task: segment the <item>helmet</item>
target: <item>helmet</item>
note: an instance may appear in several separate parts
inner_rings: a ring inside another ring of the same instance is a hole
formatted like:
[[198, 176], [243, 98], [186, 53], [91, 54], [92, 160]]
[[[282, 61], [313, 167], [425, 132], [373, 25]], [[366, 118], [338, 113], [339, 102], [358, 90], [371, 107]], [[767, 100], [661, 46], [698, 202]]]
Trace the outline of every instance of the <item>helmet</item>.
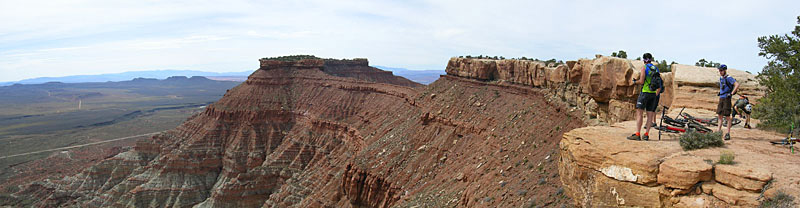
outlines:
[[720, 64], [722, 65], [718, 66], [718, 69], [721, 70], [727, 70], [727, 66], [724, 64]]
[[648, 62], [653, 60], [653, 56], [649, 53], [644, 53], [642, 57], [643, 59], [643, 61]]
[[745, 110], [749, 112], [752, 111], [752, 105], [751, 104], [747, 104], [745, 107]]

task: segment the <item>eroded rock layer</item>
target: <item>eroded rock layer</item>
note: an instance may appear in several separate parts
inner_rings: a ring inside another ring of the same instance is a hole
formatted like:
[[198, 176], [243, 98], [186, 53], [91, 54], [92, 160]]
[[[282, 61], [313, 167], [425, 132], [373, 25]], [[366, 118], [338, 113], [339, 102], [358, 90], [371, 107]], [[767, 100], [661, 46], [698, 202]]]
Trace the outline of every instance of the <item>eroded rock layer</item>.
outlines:
[[173, 130], [139, 142], [132, 149], [109, 158], [75, 175], [61, 179], [36, 182], [14, 195], [33, 200], [33, 206], [46, 207], [70, 206], [93, 207], [366, 207], [412, 206], [433, 207], [467, 206], [512, 207], [536, 204], [549, 205], [566, 203], [556, 171], [558, 156], [555, 150], [561, 133], [584, 125], [580, 115], [568, 112], [563, 106], [546, 101], [546, 91], [523, 86], [446, 76], [422, 89], [367, 81], [353, 77], [331, 76], [329, 65], [340, 64], [309, 59], [298, 61], [267, 61], [242, 84], [232, 89], [221, 99]]
[[[643, 86], [634, 84], [633, 78], [638, 78], [645, 63], [641, 61], [602, 56], [598, 55], [595, 59], [581, 59], [560, 64], [547, 65], [543, 62], [527, 60], [499, 60], [464, 58], [451, 58], [445, 71], [450, 75], [488, 81], [505, 82], [549, 90], [550, 100], [564, 102], [567, 106], [585, 112], [585, 120], [595, 119], [609, 124], [633, 119], [635, 102]], [[664, 93], [660, 95], [660, 106], [715, 110], [718, 99], [716, 95], [719, 90], [718, 69], [674, 64], [671, 67], [674, 71], [661, 73], [665, 87]], [[728, 73], [740, 82], [740, 94], [749, 96], [752, 102], [764, 95], [764, 88], [757, 83], [754, 75], [735, 69], [729, 69]]]
[[[586, 113], [585, 119], [597, 119], [603, 122], [610, 123], [633, 119], [631, 111], [641, 86], [637, 88], [632, 81], [634, 77], [638, 78], [643, 63], [639, 61], [599, 56], [595, 59], [582, 59], [575, 61], [568, 61], [564, 64], [552, 65], [548, 66], [544, 62], [527, 60], [500, 60], [453, 58], [449, 61], [446, 71], [449, 75], [471, 78], [481, 80], [505, 82], [549, 90], [550, 99], [563, 102], [568, 106]], [[669, 87], [661, 99], [663, 105], [670, 105], [672, 98], [672, 91]], [[672, 85], [672, 73], [662, 73], [667, 86]]]

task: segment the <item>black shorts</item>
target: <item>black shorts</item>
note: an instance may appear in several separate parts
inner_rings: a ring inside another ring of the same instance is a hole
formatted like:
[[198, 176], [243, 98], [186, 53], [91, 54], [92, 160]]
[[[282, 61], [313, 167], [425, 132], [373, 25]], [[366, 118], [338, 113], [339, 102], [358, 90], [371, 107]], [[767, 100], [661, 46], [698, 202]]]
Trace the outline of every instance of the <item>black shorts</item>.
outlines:
[[717, 111], [716, 111], [718, 115], [726, 116], [730, 116], [731, 114], [732, 108], [731, 97], [726, 97], [728, 98], [720, 98], [718, 104]]
[[643, 109], [646, 111], [651, 112], [655, 112], [659, 102], [658, 95], [657, 97], [655, 93], [647, 93], [644, 92], [640, 93], [635, 106], [636, 109]]

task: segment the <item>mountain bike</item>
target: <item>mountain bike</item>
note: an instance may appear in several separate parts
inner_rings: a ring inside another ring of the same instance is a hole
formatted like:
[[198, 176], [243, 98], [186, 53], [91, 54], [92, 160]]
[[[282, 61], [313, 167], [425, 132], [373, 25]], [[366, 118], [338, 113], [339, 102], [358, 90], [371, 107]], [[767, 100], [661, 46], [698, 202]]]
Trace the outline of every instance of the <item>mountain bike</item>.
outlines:
[[[712, 132], [712, 130], [704, 126], [699, 122], [695, 119], [679, 119], [681, 118], [675, 119], [671, 118], [662, 111], [662, 117], [661, 121], [662, 123], [660, 126], [654, 127], [660, 131], [664, 131], [668, 133], [684, 133], [690, 130], [694, 130], [701, 133], [708, 133]], [[679, 115], [686, 115], [692, 118], [688, 113], [682, 113], [685, 108], [681, 108], [683, 109], [679, 112]], [[668, 125], [663, 125], [664, 121]], [[664, 107], [666, 112], [667, 107]]]
[[794, 122], [792, 122], [790, 130], [787, 137], [783, 139], [770, 141], [770, 143], [774, 145], [789, 146], [791, 152], [794, 154], [794, 145], [796, 142], [797, 144], [800, 139], [793, 137], [794, 127]]
[[[717, 126], [718, 124], [718, 118], [701, 118], [695, 117], [693, 116], [688, 113], [679, 114], [684, 118], [688, 120], [693, 120], [699, 123], [701, 123], [710, 126]], [[732, 118], [732, 126], [737, 125], [741, 123], [741, 120], [737, 118]], [[723, 120], [723, 125], [727, 127], [727, 120]]]

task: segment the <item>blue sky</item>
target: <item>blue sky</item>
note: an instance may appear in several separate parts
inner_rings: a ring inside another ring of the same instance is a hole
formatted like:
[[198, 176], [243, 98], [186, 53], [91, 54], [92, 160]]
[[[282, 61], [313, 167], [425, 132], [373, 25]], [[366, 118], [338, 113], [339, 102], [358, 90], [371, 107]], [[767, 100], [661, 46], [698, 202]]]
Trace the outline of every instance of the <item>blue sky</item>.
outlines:
[[592, 57], [623, 49], [633, 58], [649, 51], [657, 58], [691, 64], [703, 58], [755, 73], [759, 72], [767, 60], [758, 56], [757, 37], [775, 34], [785, 34], [792, 30], [800, 13], [800, 1], [664, 1], [648, 3], [644, 1], [394, 1], [157, 1], [97, 1], [93, 0], [67, 1], [18, 1], [0, 0], [0, 65], [0, 81], [14, 81], [34, 77], [113, 73], [126, 71], [172, 69], [226, 72], [253, 70], [258, 67], [257, 58], [298, 54], [313, 54], [321, 57], [342, 58], [367, 57], [372, 65], [422, 69], [443, 69], [450, 57], [462, 55], [489, 55], [570, 60]]

